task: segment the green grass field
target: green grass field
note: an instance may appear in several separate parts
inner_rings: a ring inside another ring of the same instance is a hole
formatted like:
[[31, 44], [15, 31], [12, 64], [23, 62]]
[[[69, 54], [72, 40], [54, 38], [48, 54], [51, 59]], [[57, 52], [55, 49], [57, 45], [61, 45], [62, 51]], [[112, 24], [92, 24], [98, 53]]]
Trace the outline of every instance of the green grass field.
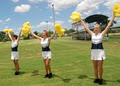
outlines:
[[[59, 39], [51, 41], [52, 59], [51, 64], [52, 70], [54, 77], [50, 79], [43, 78], [45, 74], [44, 64], [41, 55], [41, 48], [39, 40], [34, 39], [32, 40], [25, 40], [20, 41], [19, 49], [20, 57], [19, 64], [20, 62], [20, 68], [21, 74], [17, 76], [14, 75], [14, 67], [13, 63], [10, 59], [10, 42], [2, 43], [1, 41], [0, 46], [0, 86], [99, 86], [98, 84], [94, 84], [93, 81], [94, 79], [93, 66], [92, 62], [90, 58], [90, 52], [91, 42], [89, 41], [81, 41], [62, 38], [63, 39], [59, 38]], [[103, 42], [106, 54], [106, 59], [104, 62], [104, 73], [103, 77], [104, 81], [104, 86], [120, 86], [120, 40], [108, 40]]]

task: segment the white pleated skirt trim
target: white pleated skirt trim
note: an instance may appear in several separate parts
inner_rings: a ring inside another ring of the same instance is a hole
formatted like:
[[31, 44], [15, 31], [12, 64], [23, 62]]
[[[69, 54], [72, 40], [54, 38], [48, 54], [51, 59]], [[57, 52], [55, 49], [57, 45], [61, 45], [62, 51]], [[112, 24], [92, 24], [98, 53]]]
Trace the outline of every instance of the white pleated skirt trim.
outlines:
[[91, 60], [105, 60], [106, 59], [105, 55], [105, 51], [101, 49], [92, 49], [91, 52]]
[[43, 59], [48, 59], [46, 58], [51, 59], [52, 58], [51, 51], [42, 51], [42, 55]]
[[19, 58], [19, 53], [17, 52], [11, 52], [11, 60], [18, 60]]

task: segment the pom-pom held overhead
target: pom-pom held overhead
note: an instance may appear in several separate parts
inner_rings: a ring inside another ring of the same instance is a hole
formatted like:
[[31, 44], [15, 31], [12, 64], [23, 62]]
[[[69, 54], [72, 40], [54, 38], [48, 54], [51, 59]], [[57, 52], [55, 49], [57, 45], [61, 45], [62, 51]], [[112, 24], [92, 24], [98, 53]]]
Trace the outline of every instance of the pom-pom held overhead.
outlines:
[[13, 33], [13, 30], [11, 29], [4, 29], [3, 32], [8, 33]]
[[25, 22], [22, 27], [22, 31], [24, 36], [27, 37], [28, 37], [28, 35], [31, 29], [30, 24], [30, 22]]
[[74, 22], [79, 22], [81, 19], [81, 14], [76, 12], [73, 12], [71, 16], [70, 15], [70, 19]]
[[113, 12], [115, 16], [116, 17], [120, 17], [120, 3], [116, 3], [115, 5], [114, 3]]
[[55, 29], [58, 34], [59, 37], [61, 37], [64, 33], [65, 30], [61, 27], [61, 24], [55, 24]]
[[7, 33], [8, 31], [8, 29], [4, 29], [3, 32]]
[[12, 29], [8, 29], [8, 33], [13, 33], [13, 30]]

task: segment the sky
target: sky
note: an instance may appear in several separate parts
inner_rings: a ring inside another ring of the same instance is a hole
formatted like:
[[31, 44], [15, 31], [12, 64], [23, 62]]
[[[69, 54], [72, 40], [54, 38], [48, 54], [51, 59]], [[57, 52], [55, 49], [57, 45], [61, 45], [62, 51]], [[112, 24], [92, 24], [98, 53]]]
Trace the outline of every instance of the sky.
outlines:
[[[55, 15], [55, 19], [56, 23], [60, 23], [61, 24], [63, 28], [67, 28], [70, 29], [71, 27], [72, 22], [70, 19], [71, 13], [74, 11], [78, 12], [82, 14], [82, 18], [85, 18], [91, 15], [98, 14], [102, 14], [108, 16], [110, 19], [112, 16], [112, 9], [114, 4], [116, 3], [120, 3], [120, 0], [0, 0], [0, 29], [1, 31], [6, 28], [12, 28], [15, 33], [18, 33], [22, 25], [25, 22], [29, 21], [31, 25], [32, 31], [37, 31], [41, 32], [45, 29], [47, 29], [47, 24], [49, 30], [54, 30], [53, 15], [52, 4], [54, 4]], [[120, 18], [116, 18], [117, 24], [113, 26], [120, 26]], [[47, 20], [48, 22], [48, 23], [46, 22]]]

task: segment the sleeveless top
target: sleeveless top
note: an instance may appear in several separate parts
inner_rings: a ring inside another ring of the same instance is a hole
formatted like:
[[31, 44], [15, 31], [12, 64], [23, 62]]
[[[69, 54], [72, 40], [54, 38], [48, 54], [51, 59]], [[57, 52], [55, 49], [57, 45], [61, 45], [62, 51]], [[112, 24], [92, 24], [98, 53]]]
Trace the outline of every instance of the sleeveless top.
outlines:
[[50, 51], [49, 44], [50, 44], [48, 38], [45, 39], [45, 41], [43, 37], [41, 40], [42, 51]]
[[98, 33], [96, 36], [95, 32], [92, 36], [92, 45], [91, 49], [104, 49], [102, 43], [103, 37], [101, 33]]
[[18, 45], [17, 40], [13, 41], [12, 40], [11, 46], [11, 50], [14, 51], [18, 51]]

